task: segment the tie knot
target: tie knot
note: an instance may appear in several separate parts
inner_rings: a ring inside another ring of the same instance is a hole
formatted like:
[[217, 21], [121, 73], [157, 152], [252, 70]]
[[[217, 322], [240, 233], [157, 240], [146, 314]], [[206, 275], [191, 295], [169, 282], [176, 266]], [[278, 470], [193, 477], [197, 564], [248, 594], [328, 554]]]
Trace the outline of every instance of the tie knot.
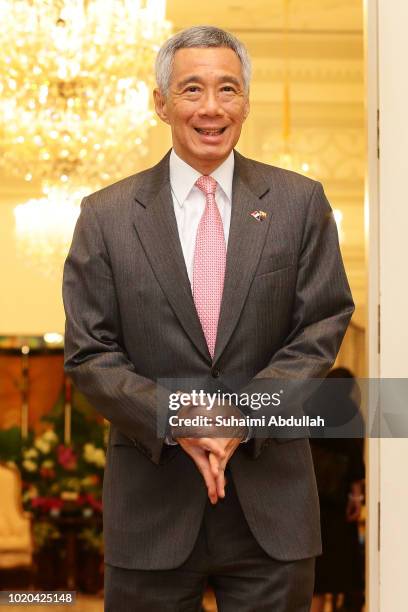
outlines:
[[195, 182], [196, 186], [206, 195], [215, 195], [217, 185], [217, 181], [211, 176], [203, 175]]

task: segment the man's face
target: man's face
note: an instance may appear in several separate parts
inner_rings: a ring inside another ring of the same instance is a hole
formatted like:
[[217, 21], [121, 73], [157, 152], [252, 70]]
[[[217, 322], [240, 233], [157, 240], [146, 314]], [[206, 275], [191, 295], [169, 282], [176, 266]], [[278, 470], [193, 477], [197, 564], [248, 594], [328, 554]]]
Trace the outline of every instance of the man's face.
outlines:
[[225, 160], [238, 141], [243, 123], [249, 111], [248, 97], [244, 91], [241, 62], [235, 52], [228, 48], [215, 47], [211, 48], [180, 48], [175, 54], [169, 91], [165, 98], [157, 88], [154, 92], [156, 110], [161, 119], [171, 126], [174, 151], [185, 161], [202, 173], [209, 173]]

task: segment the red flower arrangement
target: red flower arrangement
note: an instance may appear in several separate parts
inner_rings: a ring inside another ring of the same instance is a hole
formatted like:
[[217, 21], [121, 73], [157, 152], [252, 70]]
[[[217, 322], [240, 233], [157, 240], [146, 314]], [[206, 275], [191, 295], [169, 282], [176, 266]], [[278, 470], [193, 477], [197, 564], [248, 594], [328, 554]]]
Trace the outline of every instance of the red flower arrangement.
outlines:
[[74, 471], [77, 467], [77, 455], [71, 447], [60, 444], [57, 447], [57, 458], [58, 462], [64, 469], [68, 471]]
[[43, 516], [47, 514], [81, 514], [88, 516], [102, 512], [102, 485], [105, 456], [104, 448], [99, 444], [89, 441], [68, 446], [62, 443], [55, 432], [49, 429], [39, 436], [33, 439], [31, 445], [23, 449], [20, 467], [22, 475], [23, 487], [23, 501], [26, 510], [30, 511], [36, 516]]

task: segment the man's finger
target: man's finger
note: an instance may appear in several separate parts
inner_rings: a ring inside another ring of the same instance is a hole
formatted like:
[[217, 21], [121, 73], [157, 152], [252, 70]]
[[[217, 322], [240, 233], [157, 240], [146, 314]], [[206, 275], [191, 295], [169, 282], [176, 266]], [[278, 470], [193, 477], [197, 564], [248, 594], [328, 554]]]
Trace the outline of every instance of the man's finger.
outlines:
[[215, 479], [217, 479], [220, 471], [222, 469], [220, 461], [211, 451], [208, 456], [211, 469], [213, 475]]
[[225, 497], [225, 490], [226, 482], [225, 473], [226, 461], [219, 461], [211, 452], [209, 455], [209, 464], [210, 462], [212, 472], [215, 478], [218, 497], [223, 498]]
[[207, 438], [198, 438], [199, 444], [200, 447], [208, 451], [213, 454], [220, 459], [224, 459], [226, 453], [223, 447], [217, 439]]
[[197, 454], [193, 456], [195, 462], [204, 479], [208, 492], [208, 496], [212, 504], [214, 504], [218, 501], [217, 486], [216, 480], [213, 475], [211, 470], [209, 461], [206, 456]]
[[223, 469], [220, 469], [220, 470], [216, 479], [216, 484], [217, 496], [221, 498], [225, 498], [225, 486], [226, 484], [225, 473]]

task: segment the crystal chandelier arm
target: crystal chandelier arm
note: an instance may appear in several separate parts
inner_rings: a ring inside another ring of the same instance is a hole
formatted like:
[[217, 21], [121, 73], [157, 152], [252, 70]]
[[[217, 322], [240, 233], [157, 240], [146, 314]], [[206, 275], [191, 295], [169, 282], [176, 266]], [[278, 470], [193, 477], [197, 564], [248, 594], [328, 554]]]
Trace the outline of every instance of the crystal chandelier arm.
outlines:
[[157, 397], [168, 397], [168, 392], [160, 387], [153, 381], [138, 374], [123, 348], [123, 342], [118, 305], [112, 273], [96, 214], [85, 198], [82, 203], [82, 210], [76, 226], [71, 247], [65, 263], [63, 282], [63, 297], [66, 316], [65, 339], [65, 370], [76, 386], [88, 399], [100, 413], [154, 462], [159, 463], [164, 441], [157, 434], [157, 418], [164, 424], [167, 419], [167, 411], [164, 403], [158, 404]]

